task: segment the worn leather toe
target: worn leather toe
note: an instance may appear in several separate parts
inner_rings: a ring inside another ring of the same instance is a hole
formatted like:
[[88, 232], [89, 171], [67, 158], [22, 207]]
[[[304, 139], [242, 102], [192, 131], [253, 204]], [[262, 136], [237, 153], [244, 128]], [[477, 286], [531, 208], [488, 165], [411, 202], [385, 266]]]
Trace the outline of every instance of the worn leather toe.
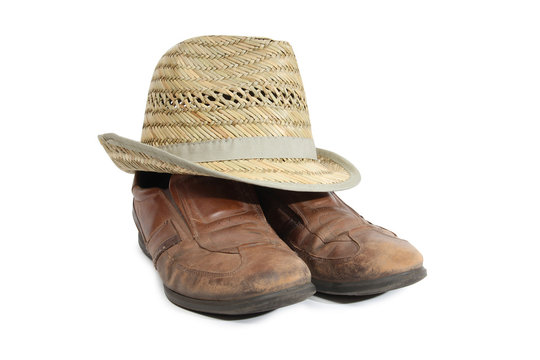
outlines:
[[[334, 290], [333, 284], [356, 283], [365, 290], [361, 283], [374, 285], [369, 291], [377, 291], [376, 285], [385, 290], [395, 288], [417, 281], [425, 276], [422, 254], [408, 242], [399, 238], [392, 232], [367, 221], [348, 206], [334, 193], [316, 193], [294, 192], [258, 187], [257, 191], [261, 206], [269, 223], [283, 240], [300, 256], [309, 267], [313, 280], [320, 280]], [[407, 277], [397, 275], [411, 273], [415, 269], [421, 270]], [[353, 290], [347, 287], [347, 294], [358, 294]], [[387, 281], [394, 281], [390, 285]], [[339, 293], [339, 289], [334, 292]]]

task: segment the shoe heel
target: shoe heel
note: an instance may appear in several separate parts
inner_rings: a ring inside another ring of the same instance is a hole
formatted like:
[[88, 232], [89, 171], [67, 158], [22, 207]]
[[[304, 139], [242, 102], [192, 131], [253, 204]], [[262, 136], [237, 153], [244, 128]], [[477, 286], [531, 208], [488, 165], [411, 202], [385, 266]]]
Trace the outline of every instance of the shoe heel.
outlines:
[[145, 246], [144, 240], [141, 233], [139, 231], [138, 236], [138, 242], [141, 249], [144, 254], [151, 260], [152, 260], [151, 256], [148, 252]]

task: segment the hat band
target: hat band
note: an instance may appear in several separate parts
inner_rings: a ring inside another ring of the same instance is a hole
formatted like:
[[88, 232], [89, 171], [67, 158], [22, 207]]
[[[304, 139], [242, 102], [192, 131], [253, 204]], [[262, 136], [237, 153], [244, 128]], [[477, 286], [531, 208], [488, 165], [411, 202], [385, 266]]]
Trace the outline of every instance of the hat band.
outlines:
[[162, 146], [158, 146], [158, 148], [185, 159], [194, 162], [201, 162], [246, 159], [279, 158], [296, 158], [317, 159], [315, 144], [311, 138], [284, 137], [249, 137], [245, 138], [223, 139], [209, 141], [189, 143], [181, 143]]

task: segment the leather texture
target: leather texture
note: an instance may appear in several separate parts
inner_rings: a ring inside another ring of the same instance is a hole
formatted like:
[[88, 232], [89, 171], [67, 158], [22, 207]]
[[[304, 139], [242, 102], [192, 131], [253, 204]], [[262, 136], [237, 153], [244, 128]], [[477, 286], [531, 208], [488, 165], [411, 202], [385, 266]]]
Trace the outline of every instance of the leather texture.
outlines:
[[204, 300], [235, 300], [279, 291], [310, 282], [310, 271], [302, 261], [276, 234], [266, 221], [253, 187], [247, 184], [202, 176], [180, 175], [171, 176], [167, 186], [142, 187], [137, 173], [132, 190], [135, 221], [146, 247], [165, 286], [181, 295]]
[[278, 234], [309, 266], [313, 279], [335, 282], [350, 282], [376, 279], [422, 267], [423, 259], [421, 254], [408, 242], [399, 238], [392, 232], [370, 223], [348, 206], [334, 193], [293, 192], [260, 187], [256, 189], [267, 220]]

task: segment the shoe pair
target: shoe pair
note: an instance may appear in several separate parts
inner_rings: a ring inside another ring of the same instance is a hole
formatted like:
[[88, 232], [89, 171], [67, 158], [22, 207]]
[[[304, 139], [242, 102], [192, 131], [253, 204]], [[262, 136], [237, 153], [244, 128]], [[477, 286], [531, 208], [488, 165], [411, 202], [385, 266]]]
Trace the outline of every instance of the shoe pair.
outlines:
[[421, 254], [407, 241], [397, 238], [395, 234], [365, 220], [333, 193], [295, 192], [254, 186], [244, 183], [203, 176], [165, 174], [137, 171], [132, 190], [134, 195], [133, 210], [134, 219], [139, 232], [139, 243], [143, 251], [153, 262], [164, 284], [166, 296], [176, 305], [200, 312], [234, 315], [264, 312], [304, 300], [316, 292], [343, 295], [367, 295], [380, 293], [412, 284], [426, 276]]

